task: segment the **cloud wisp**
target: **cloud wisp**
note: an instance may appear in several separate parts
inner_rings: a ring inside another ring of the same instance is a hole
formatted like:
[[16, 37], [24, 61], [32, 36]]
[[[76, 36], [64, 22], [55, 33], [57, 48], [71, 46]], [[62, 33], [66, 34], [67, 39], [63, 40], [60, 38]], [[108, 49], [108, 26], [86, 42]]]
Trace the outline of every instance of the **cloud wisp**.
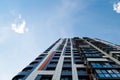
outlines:
[[120, 13], [120, 1], [118, 2], [113, 4], [113, 10], [117, 12], [118, 13]]
[[22, 18], [21, 14], [19, 14], [17, 19], [15, 19], [15, 22], [11, 24], [11, 29], [15, 32], [21, 34], [23, 34], [28, 31], [28, 28], [26, 28], [26, 21], [23, 19]]

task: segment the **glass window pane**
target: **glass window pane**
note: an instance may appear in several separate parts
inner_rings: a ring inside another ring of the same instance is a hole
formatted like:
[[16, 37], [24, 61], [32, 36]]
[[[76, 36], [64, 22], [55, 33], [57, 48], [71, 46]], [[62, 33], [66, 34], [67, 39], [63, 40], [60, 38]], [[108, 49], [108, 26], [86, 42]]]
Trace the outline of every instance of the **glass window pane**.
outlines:
[[104, 74], [100, 73], [97, 75], [101, 78], [105, 77]]
[[112, 71], [115, 73], [119, 73], [117, 70], [113, 69]]
[[107, 77], [112, 77], [108, 74], [104, 74], [106, 78]]
[[118, 76], [119, 77], [120, 77], [120, 73], [116, 75]]
[[91, 63], [91, 65], [95, 65], [95, 63]]
[[111, 74], [112, 77], [117, 77], [117, 75], [115, 74]]
[[101, 64], [97, 64], [98, 68], [101, 68], [103, 66]]
[[107, 70], [108, 73], [113, 73], [112, 70]]
[[101, 73], [101, 71], [100, 70], [96, 70], [97, 73]]
[[104, 70], [102, 70], [102, 73], [108, 73]]

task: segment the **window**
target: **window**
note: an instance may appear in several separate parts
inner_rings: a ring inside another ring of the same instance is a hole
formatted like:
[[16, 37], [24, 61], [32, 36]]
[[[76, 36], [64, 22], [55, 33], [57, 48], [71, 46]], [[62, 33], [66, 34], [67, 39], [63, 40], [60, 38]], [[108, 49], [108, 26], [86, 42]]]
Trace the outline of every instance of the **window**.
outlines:
[[82, 60], [81, 57], [74, 57], [74, 60]]
[[61, 75], [72, 75], [72, 71], [71, 67], [64, 67], [63, 66]]
[[55, 60], [59, 60], [59, 57], [54, 57], [51, 59]]
[[107, 73], [106, 70], [102, 70], [101, 69], [102, 73]]
[[38, 75], [35, 80], [52, 80], [52, 75]]
[[72, 80], [72, 76], [61, 76], [61, 79], [59, 80]]
[[68, 72], [72, 71], [71, 70], [70, 68], [63, 68], [63, 71]]
[[38, 63], [38, 61], [33, 61], [35, 62], [31, 62], [30, 65], [33, 65]]
[[36, 58], [35, 60], [40, 60], [44, 57], [39, 56], [41, 57]]
[[91, 66], [94, 68], [111, 68], [112, 66], [108, 63], [93, 63], [92, 61]]
[[24, 75], [19, 75], [15, 76], [12, 80], [24, 80], [22, 79], [26, 76]]
[[65, 54], [67, 53], [71, 54], [71, 51], [65, 51], [64, 55]]
[[111, 76], [113, 77], [117, 77], [117, 75], [112, 73]]
[[101, 64], [97, 63], [91, 63], [92, 67], [95, 68], [101, 68], [103, 66]]
[[63, 67], [71, 67], [71, 62], [64, 62], [63, 65]]
[[119, 77], [120, 79], [120, 72], [119, 71], [115, 69], [107, 70], [102, 70], [96, 69], [98, 70], [95, 70], [97, 74], [100, 78], [105, 78], [103, 77], [108, 78], [118, 78]]
[[118, 73], [117, 76], [120, 77], [120, 73]]
[[48, 54], [42, 54], [39, 56], [46, 56]]
[[102, 73], [101, 70], [96, 70], [97, 73]]
[[101, 55], [97, 53], [89, 53], [91, 52], [87, 53], [84, 55], [87, 57], [101, 57]]
[[74, 56], [80, 56], [80, 54], [74, 54]]
[[64, 46], [64, 43], [60, 45], [57, 49], [58, 50], [62, 50]]
[[55, 67], [47, 67], [46, 70], [55, 70]]
[[51, 61], [50, 64], [58, 65], [57, 64], [57, 62]]
[[104, 74], [106, 78], [107, 77], [111, 77], [110, 74]]
[[105, 77], [104, 74], [100, 73], [98, 75], [100, 78], [104, 78]]
[[112, 67], [109, 63], [105, 63], [104, 65], [103, 63], [103, 67], [111, 68]]
[[27, 67], [22, 70], [23, 71], [28, 71], [32, 70], [33, 67]]
[[65, 53], [65, 56], [71, 56], [71, 53]]
[[73, 53], [79, 53], [79, 51], [77, 50], [73, 50]]
[[77, 71], [78, 75], [86, 75], [87, 73], [86, 69], [84, 68], [77, 68]]
[[53, 56], [60, 56], [60, 54], [56, 54]]
[[82, 60], [74, 60], [74, 63], [77, 64], [84, 64], [84, 61]]
[[22, 79], [17, 79], [20, 80], [24, 80]]
[[107, 70], [108, 73], [113, 73], [112, 70]]
[[117, 70], [113, 69], [112, 71], [115, 73], [119, 73]]
[[98, 63], [96, 63], [97, 67], [100, 68], [102, 67], [102, 65]]
[[71, 57], [65, 57], [64, 60], [71, 60]]

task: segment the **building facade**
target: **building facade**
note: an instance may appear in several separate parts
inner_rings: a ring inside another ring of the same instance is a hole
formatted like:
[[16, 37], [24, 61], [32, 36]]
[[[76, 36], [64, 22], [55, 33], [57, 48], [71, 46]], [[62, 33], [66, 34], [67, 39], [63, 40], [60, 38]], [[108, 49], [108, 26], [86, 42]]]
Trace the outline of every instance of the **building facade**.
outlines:
[[26, 67], [14, 77], [13, 78], [12, 80], [120, 80], [120, 46], [103, 40], [97, 39], [96, 38], [94, 39], [88, 37], [78, 38], [80, 37], [76, 37], [72, 38], [69, 38], [59, 39], [46, 50], [42, 53]]

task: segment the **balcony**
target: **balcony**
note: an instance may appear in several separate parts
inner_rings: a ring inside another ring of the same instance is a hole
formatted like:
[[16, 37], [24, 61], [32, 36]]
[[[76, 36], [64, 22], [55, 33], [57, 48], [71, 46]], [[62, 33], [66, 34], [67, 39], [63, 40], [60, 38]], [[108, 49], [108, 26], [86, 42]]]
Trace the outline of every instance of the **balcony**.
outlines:
[[106, 69], [108, 70], [104, 69], [96, 69], [95, 72], [95, 74], [94, 74], [97, 80], [120, 80], [120, 71], [116, 69]]
[[26, 75], [19, 75], [15, 76], [12, 80], [23, 80], [25, 76]]
[[67, 70], [63, 70], [61, 74], [62, 75], [72, 75], [72, 71]]
[[96, 62], [97, 63], [93, 62], [91, 63], [90, 64], [91, 68], [102, 68], [106, 69], [104, 68], [108, 69], [107, 68], [111, 69], [116, 68], [120, 68], [120, 66], [114, 63], [102, 62], [101, 63], [99, 62], [100, 63]]
[[85, 68], [77, 68], [78, 77], [79, 76], [88, 76], [88, 74]]
[[72, 75], [72, 69], [67, 67], [63, 67], [61, 75]]
[[87, 72], [82, 70], [78, 70], [80, 71], [77, 71], [78, 75], [81, 76], [88, 76]]
[[84, 64], [84, 61], [80, 60], [74, 60], [74, 63], [77, 64]]
[[56, 67], [58, 65], [54, 64], [49, 64], [48, 67]]
[[88, 53], [84, 55], [86, 56], [84, 57], [91, 58], [101, 58], [102, 56], [98, 53]]
[[34, 79], [37, 80], [52, 80], [52, 75], [39, 75]]
[[70, 76], [64, 76], [62, 75], [60, 80], [72, 80], [72, 75]]
[[63, 67], [71, 67], [71, 62], [64, 62], [63, 65]]

